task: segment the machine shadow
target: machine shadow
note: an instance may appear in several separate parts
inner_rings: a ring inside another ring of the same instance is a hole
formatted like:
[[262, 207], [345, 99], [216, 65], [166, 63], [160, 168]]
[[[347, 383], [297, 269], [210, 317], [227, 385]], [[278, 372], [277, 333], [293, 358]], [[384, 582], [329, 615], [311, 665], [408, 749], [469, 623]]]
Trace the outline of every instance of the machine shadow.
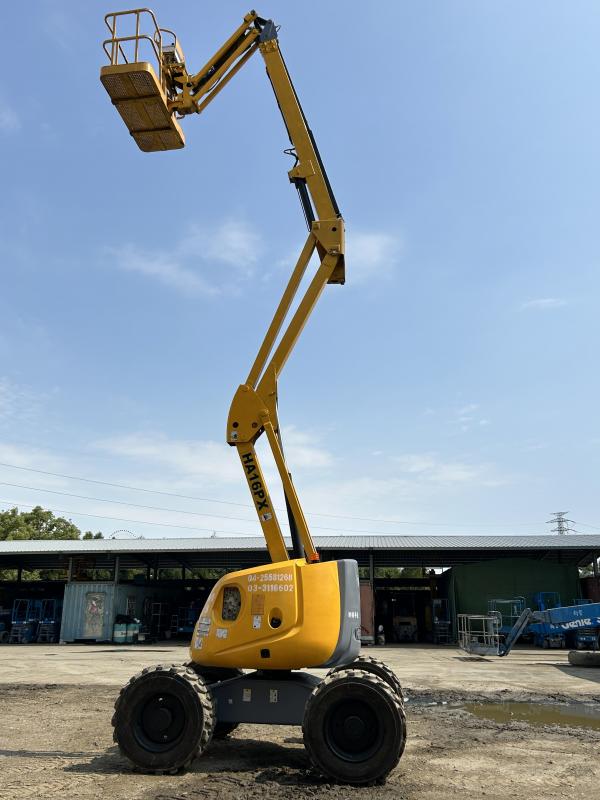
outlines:
[[[208, 751], [199, 758], [195, 760], [186, 774], [212, 774], [239, 772], [254, 772], [258, 770], [268, 770], [287, 769], [310, 773], [310, 766], [304, 748], [300, 749], [266, 741], [242, 738], [213, 743]], [[64, 766], [64, 772], [83, 774], [135, 774], [136, 770], [120, 754], [118, 748], [114, 746], [86, 762]], [[255, 778], [261, 781], [260, 773]], [[10, 756], [16, 753], [6, 751]], [[295, 743], [295, 738], [287, 741]], [[263, 780], [272, 780], [266, 776]], [[73, 754], [74, 758], [81, 754]]]
[[0, 757], [17, 758], [37, 758], [41, 759], [54, 758], [84, 758], [97, 755], [95, 753], [78, 751], [46, 750], [45, 751], [20, 749], [16, 750], [0, 749]]
[[553, 666], [568, 676], [593, 682], [600, 683], [600, 668], [590, 667], [582, 667], [570, 665], [554, 664]]

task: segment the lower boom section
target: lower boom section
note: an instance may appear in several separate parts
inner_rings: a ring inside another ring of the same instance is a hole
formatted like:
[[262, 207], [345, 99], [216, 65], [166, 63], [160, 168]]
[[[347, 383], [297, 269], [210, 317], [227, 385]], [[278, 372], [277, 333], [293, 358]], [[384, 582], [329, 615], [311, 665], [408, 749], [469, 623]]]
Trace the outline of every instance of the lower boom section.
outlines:
[[272, 670], [292, 670], [307, 667], [331, 667], [353, 661], [360, 651], [360, 595], [357, 563], [351, 559], [309, 564], [303, 559], [295, 559], [228, 574], [219, 580], [212, 590], [196, 624], [190, 650], [192, 662], [205, 667]]

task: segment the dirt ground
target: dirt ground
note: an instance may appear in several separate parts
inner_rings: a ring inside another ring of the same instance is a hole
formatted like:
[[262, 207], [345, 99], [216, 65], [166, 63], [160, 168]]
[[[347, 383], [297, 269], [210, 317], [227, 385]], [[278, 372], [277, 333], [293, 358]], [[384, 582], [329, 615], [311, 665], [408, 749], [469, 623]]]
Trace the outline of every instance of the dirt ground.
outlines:
[[[535, 727], [523, 722], [500, 723], [476, 718], [460, 706], [467, 700], [527, 699], [542, 703], [558, 698], [571, 704], [600, 705], [600, 675], [581, 676], [562, 667], [567, 657], [555, 653], [553, 673], [535, 650], [520, 658], [529, 662], [530, 678], [538, 670], [538, 686], [524, 686], [517, 661], [514, 666], [512, 687], [490, 682], [483, 663], [463, 662], [458, 651], [446, 650], [448, 663], [453, 662], [452, 685], [440, 690], [440, 669], [435, 668], [436, 650], [415, 649], [411, 660], [403, 654], [390, 659], [407, 690], [408, 744], [403, 758], [384, 786], [354, 788], [327, 784], [312, 771], [306, 757], [299, 728], [242, 725], [229, 740], [214, 743], [189, 772], [174, 776], [153, 776], [135, 773], [112, 743], [110, 720], [118, 685], [106, 684], [106, 670], [79, 672], [79, 683], [13, 682], [3, 664], [27, 661], [27, 671], [39, 657], [41, 673], [47, 671], [47, 651], [37, 648], [2, 648], [0, 660], [0, 799], [7, 800], [30, 798], [95, 798], [159, 800], [201, 799], [248, 800], [255, 798], [320, 798], [368, 800], [375, 798], [421, 799], [466, 797], [515, 798], [522, 800], [564, 800], [597, 796], [600, 779], [600, 731], [552, 726]], [[87, 659], [83, 650], [62, 651], [53, 649], [69, 676], [76, 659]], [[418, 683], [405, 678], [418, 660], [430, 662], [429, 675], [421, 673]], [[478, 665], [480, 678], [471, 688], [460, 688], [460, 671], [468, 674]], [[167, 661], [133, 649], [130, 661]], [[558, 694], [551, 676], [555, 673], [560, 677]], [[174, 661], [184, 661], [186, 652], [180, 649]]]

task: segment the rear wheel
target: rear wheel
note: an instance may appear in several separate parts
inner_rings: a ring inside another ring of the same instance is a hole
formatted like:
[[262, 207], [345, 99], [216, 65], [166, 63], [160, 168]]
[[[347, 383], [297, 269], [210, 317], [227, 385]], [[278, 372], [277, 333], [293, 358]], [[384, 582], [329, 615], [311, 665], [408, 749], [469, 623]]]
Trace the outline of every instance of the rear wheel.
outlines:
[[[209, 687], [219, 682], [233, 678], [240, 677], [244, 675], [243, 670], [232, 668], [205, 667], [190, 661], [186, 666], [202, 677], [204, 681]], [[217, 721], [215, 725], [212, 738], [219, 740], [227, 738], [240, 724], [236, 722], [221, 722]]]
[[187, 766], [206, 749], [212, 737], [214, 724], [214, 717], [212, 697], [202, 677], [183, 665], [158, 665], [146, 669], [132, 678], [121, 691], [116, 703], [112, 722], [114, 729], [113, 737], [123, 754], [138, 768], [155, 773], [174, 773]]
[[303, 723], [304, 742], [311, 761], [318, 770], [333, 780], [354, 785], [362, 785], [382, 782], [399, 761], [404, 749], [406, 738], [406, 722], [401, 702], [388, 683], [374, 673], [359, 669], [350, 668], [332, 673], [315, 689], [306, 706]]
[[403, 705], [404, 701], [401, 684], [395, 673], [383, 662], [373, 657], [361, 655], [353, 662], [349, 665], [341, 666], [334, 668], [327, 675], [332, 675], [348, 669], [358, 669], [376, 675], [387, 683], [397, 695]]

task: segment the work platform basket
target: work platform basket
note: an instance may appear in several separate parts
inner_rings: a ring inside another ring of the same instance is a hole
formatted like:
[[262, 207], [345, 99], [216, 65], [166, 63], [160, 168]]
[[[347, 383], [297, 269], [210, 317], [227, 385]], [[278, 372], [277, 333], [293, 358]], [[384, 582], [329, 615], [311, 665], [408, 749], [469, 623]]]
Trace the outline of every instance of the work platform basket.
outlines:
[[[175, 34], [167, 29], [159, 28], [153, 13], [148, 8], [106, 14], [105, 21], [111, 36], [103, 42], [103, 48], [109, 59], [110, 64], [101, 68], [100, 79], [138, 147], [145, 152], [163, 151], [184, 148], [185, 138], [182, 130], [169, 106], [165, 69], [183, 62]], [[150, 33], [143, 32], [143, 25], [150, 28]], [[165, 43], [165, 37], [169, 37], [169, 44]]]
[[462, 614], [457, 615], [458, 625], [458, 641], [460, 649], [472, 655], [499, 655], [500, 638], [499, 633], [501, 619], [499, 614], [493, 613], [486, 615]]

